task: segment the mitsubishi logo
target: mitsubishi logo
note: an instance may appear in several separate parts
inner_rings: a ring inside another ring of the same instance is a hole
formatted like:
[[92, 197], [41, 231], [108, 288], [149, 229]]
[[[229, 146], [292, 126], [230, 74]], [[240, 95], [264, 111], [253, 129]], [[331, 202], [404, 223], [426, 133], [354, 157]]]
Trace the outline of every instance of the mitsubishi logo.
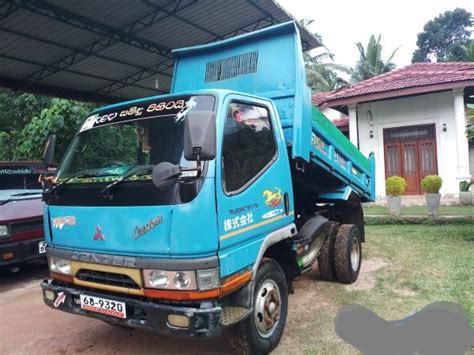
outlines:
[[96, 231], [93, 237], [93, 240], [105, 240], [105, 236], [102, 233], [100, 226], [97, 225], [96, 227]]

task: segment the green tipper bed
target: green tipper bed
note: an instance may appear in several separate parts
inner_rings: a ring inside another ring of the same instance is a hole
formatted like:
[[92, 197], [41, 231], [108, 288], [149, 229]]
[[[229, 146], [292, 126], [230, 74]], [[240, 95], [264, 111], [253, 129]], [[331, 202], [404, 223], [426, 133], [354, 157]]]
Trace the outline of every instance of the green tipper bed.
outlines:
[[364, 169], [368, 172], [370, 172], [370, 163], [368, 159], [353, 145], [335, 125], [320, 112], [317, 108], [313, 107], [312, 112], [312, 120], [315, 124], [316, 127], [320, 127], [323, 131], [317, 133], [322, 133], [328, 138], [330, 143], [332, 144], [345, 155], [346, 159], [350, 160], [357, 166]]

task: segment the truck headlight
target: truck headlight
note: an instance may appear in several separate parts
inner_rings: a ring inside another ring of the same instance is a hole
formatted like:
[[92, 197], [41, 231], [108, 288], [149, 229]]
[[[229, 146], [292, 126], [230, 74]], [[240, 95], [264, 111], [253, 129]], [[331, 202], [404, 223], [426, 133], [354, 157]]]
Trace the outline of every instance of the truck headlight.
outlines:
[[143, 276], [145, 287], [150, 288], [154, 288], [168, 290], [197, 290], [195, 272], [193, 271], [176, 271], [160, 270], [144, 269], [143, 272]]
[[3, 237], [8, 236], [9, 234], [9, 230], [7, 225], [0, 225], [0, 238]]
[[211, 289], [218, 288], [220, 284], [220, 276], [219, 269], [218, 267], [216, 268], [200, 270], [197, 270], [197, 283], [199, 290], [207, 290]]
[[54, 257], [50, 257], [48, 258], [49, 268], [51, 272], [53, 272], [66, 275], [72, 275], [71, 261], [66, 259], [58, 258]]
[[175, 274], [173, 281], [176, 288], [180, 289], [184, 289], [188, 288], [194, 275], [190, 275], [190, 273], [180, 271]]
[[179, 271], [157, 270], [147, 269], [143, 270], [143, 276], [145, 287], [167, 290], [182, 290], [186, 291], [207, 290], [219, 287], [219, 268], [210, 269], [193, 271]]
[[169, 283], [169, 277], [167, 273], [162, 271], [155, 270], [151, 270], [146, 279], [149, 283], [149, 286], [156, 288], [162, 288], [166, 289], [168, 287]]

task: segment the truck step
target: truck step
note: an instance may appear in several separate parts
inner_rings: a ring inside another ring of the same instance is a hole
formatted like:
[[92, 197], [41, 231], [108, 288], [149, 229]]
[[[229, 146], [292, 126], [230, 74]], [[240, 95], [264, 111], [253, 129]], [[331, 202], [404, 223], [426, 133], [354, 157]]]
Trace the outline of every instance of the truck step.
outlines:
[[253, 310], [242, 307], [227, 306], [223, 308], [222, 313], [222, 323], [225, 327], [229, 325], [234, 324], [244, 319], [244, 318]]

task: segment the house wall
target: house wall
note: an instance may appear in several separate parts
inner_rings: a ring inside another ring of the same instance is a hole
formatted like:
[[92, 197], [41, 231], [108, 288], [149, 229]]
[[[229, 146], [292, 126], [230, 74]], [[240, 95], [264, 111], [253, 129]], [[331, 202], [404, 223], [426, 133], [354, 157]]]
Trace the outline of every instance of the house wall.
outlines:
[[341, 116], [341, 112], [331, 108], [326, 108], [321, 111], [328, 119], [332, 121], [340, 118]]
[[[438, 174], [443, 178], [442, 195], [453, 195], [458, 194], [458, 183], [457, 134], [454, 105], [454, 98], [452, 90], [444, 92], [428, 94], [361, 104], [357, 104], [358, 140], [360, 150], [366, 155], [374, 151], [376, 162], [376, 196], [385, 196], [385, 175], [383, 129], [426, 124], [435, 124], [438, 162]], [[370, 108], [373, 118], [373, 126], [369, 126], [369, 121], [367, 113]], [[446, 124], [447, 132], [442, 131], [443, 124]], [[373, 138], [370, 138], [370, 131], [373, 131]]]

